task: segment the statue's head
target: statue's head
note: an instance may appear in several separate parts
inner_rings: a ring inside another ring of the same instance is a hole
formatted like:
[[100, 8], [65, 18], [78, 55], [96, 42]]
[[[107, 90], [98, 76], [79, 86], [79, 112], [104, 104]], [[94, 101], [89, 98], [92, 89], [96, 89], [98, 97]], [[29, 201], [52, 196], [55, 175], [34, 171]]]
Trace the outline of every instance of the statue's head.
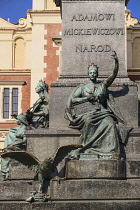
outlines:
[[27, 122], [27, 118], [25, 114], [22, 113], [20, 114], [16, 116], [17, 115], [14, 116], [16, 120], [16, 122], [19, 126], [21, 123], [27, 126], [29, 125], [28, 120]]
[[93, 62], [88, 68], [88, 74], [90, 79], [92, 80], [96, 80], [96, 79], [98, 76], [98, 66], [93, 64]]
[[41, 80], [37, 83], [37, 85], [35, 89], [36, 93], [40, 93], [40, 92], [45, 90], [46, 91], [48, 92], [48, 86], [46, 82]]

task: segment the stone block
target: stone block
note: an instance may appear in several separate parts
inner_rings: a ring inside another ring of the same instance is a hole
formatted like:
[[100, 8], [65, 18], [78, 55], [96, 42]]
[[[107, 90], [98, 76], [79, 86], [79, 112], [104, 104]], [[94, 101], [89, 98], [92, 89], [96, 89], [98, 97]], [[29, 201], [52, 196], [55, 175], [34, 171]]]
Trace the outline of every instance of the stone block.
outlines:
[[34, 178], [36, 174], [34, 171], [28, 169], [27, 166], [25, 166], [17, 161], [13, 161], [9, 164], [10, 174], [10, 179], [17, 179], [21, 180], [26, 179], [24, 180], [29, 179], [27, 180], [31, 179], [35, 179]]
[[44, 210], [66, 210], [76, 210], [74, 209], [83, 210], [106, 210], [133, 210], [131, 209], [139, 210], [140, 208], [140, 201], [136, 200], [136, 201], [113, 201], [109, 201], [105, 200], [107, 201], [87, 201], [89, 202], [83, 201], [79, 201], [73, 202], [75, 201], [67, 202], [62, 202], [56, 201], [58, 202], [40, 203], [32, 203], [32, 204], [24, 202], [0, 202], [0, 209], [3, 210]]
[[61, 180], [60, 182], [52, 180], [50, 184], [50, 191], [51, 199], [54, 200], [105, 200], [120, 200], [118, 199], [123, 200], [127, 199], [131, 200], [138, 199], [140, 198], [140, 181], [139, 179], [129, 180], [106, 180], [86, 179], [84, 180]]
[[[127, 85], [120, 85], [118, 86], [114, 84], [111, 88], [110, 86], [111, 94], [113, 95], [116, 105], [120, 111], [124, 119], [131, 124], [133, 128], [137, 128], [138, 126], [138, 100], [137, 89], [137, 85], [129, 83], [131, 84]], [[120, 79], [121, 81], [121, 78]]]
[[[80, 132], [78, 130], [72, 129], [65, 130], [65, 129], [60, 130], [56, 128], [57, 129], [45, 129], [37, 130], [39, 129], [34, 130], [30, 130], [26, 131], [27, 141], [27, 151], [35, 155], [38, 159], [42, 161], [47, 157], [49, 157], [54, 156], [55, 152], [56, 152], [57, 148], [63, 145], [73, 144], [77, 144], [79, 141], [80, 136]], [[140, 158], [140, 130], [139, 128], [137, 129], [133, 129], [130, 133], [125, 149], [126, 160], [139, 160]]]
[[27, 151], [33, 154], [41, 161], [48, 157], [48, 158], [54, 156], [58, 148], [64, 145], [75, 144], [78, 142], [80, 134], [79, 131], [71, 129], [69, 130], [60, 130], [52, 129], [54, 130], [48, 129], [41, 129], [39, 130], [38, 129], [34, 130], [26, 131], [27, 141]]
[[4, 202], [2, 202], [4, 201], [0, 202], [0, 209], [3, 210], [31, 210], [32, 209], [32, 205], [28, 203], [24, 202], [13, 202], [15, 201], [11, 202], [10, 201], [6, 202], [8, 201]]
[[[132, 124], [133, 128], [137, 128], [138, 126], [138, 105], [137, 86], [133, 82], [129, 81], [125, 78], [120, 77], [115, 80], [113, 85], [109, 88], [110, 92], [114, 97], [115, 102], [122, 115], [125, 120]], [[69, 123], [69, 121], [64, 118], [65, 114], [65, 112], [66, 104], [70, 95], [75, 88], [80, 84], [89, 82], [88, 81], [84, 82], [80, 81], [80, 77], [79, 79], [79, 83], [75, 83], [74, 79], [74, 77], [72, 82], [70, 83], [69, 79], [67, 78], [65, 82], [64, 79], [62, 83], [60, 80], [51, 87], [51, 95], [50, 104], [52, 104], [50, 107], [50, 120], [49, 125], [51, 129], [58, 129], [58, 131], [61, 127], [64, 131], [64, 129], [68, 129]], [[104, 81], [105, 78], [100, 79]], [[124, 79], [126, 80], [122, 81], [120, 81]]]
[[126, 154], [126, 159], [129, 160], [140, 160], [140, 129], [134, 129], [136, 130], [132, 130], [129, 136], [128, 142], [127, 142], [125, 150]]
[[31, 191], [37, 191], [39, 187], [38, 182], [34, 181], [35, 182], [31, 181], [2, 181], [4, 182], [0, 182], [0, 200], [3, 201], [23, 201], [27, 199]]
[[81, 160], [74, 160], [66, 162], [66, 179], [90, 179], [88, 178], [97, 179], [106, 178], [110, 179], [125, 178], [126, 174], [125, 173], [125, 161], [121, 160]]
[[114, 50], [118, 53], [118, 55], [120, 62], [120, 74], [126, 74], [125, 59], [125, 9], [125, 0], [117, 1], [119, 0], [107, 1], [98, 0], [85, 1], [81, 0], [77, 1], [71, 0], [73, 1], [62, 1], [62, 23], [63, 33], [62, 40], [63, 38], [62, 47], [62, 55], [63, 59], [62, 68], [62, 74], [72, 75], [73, 74], [78, 75], [82, 75], [87, 73], [87, 66], [93, 62], [99, 66], [101, 70], [100, 73], [109, 75], [112, 71], [114, 67], [114, 63], [111, 59], [110, 56]]
[[140, 178], [140, 161], [126, 161], [126, 177], [129, 178]]
[[37, 203], [32, 205], [32, 208], [35, 210], [47, 210], [77, 210], [75, 209], [82, 210], [133, 210], [131, 209], [139, 210], [140, 206], [140, 201], [87, 201], [89, 202], [83, 201], [79, 201], [73, 202], [75, 201], [67, 202], [62, 201], [64, 202], [60, 202], [44, 203], [41, 204]]

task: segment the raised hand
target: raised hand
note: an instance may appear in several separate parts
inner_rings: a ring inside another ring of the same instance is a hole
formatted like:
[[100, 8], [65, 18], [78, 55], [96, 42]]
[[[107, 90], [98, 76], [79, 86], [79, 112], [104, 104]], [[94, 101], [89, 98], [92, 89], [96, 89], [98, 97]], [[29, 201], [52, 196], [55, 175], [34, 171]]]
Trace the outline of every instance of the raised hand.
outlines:
[[113, 52], [115, 53], [111, 55], [112, 59], [118, 60], [117, 54], [114, 50]]

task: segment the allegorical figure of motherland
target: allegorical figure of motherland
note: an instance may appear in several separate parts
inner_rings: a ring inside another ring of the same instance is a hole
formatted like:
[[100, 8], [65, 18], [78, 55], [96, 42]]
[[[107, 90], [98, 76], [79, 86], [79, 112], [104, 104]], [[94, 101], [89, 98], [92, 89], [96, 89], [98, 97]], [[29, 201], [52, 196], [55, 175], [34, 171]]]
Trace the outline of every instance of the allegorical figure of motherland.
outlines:
[[77, 149], [74, 153], [70, 155], [70, 159], [79, 159], [81, 154], [92, 155], [96, 158], [109, 159], [117, 159], [121, 158], [120, 146], [120, 142], [125, 144], [126, 139], [131, 128], [123, 118], [119, 111], [116, 107], [114, 100], [112, 96], [108, 91], [108, 87], [112, 84], [117, 75], [119, 67], [118, 57], [114, 51], [112, 57], [115, 61], [115, 67], [113, 72], [106, 80], [101, 82], [97, 81], [98, 73], [98, 66], [94, 65], [89, 66], [88, 70], [88, 74], [90, 81], [89, 83], [80, 85], [73, 91], [68, 100], [66, 108], [66, 117], [70, 122], [70, 127], [77, 129], [81, 132], [80, 142], [79, 143], [83, 145], [83, 148]]

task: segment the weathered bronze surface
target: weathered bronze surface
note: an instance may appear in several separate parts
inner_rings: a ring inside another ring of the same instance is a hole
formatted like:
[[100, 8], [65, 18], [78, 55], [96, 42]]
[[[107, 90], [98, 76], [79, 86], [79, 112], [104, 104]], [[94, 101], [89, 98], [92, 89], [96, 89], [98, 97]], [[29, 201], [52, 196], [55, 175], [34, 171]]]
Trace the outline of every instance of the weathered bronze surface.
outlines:
[[[4, 160], [9, 159], [14, 159], [27, 166], [28, 166], [29, 169], [35, 171], [36, 173], [37, 178], [38, 176], [39, 188], [38, 193], [33, 194], [35, 197], [33, 197], [33, 201], [34, 200], [38, 199], [38, 201], [42, 201], [41, 197], [40, 199], [40, 193], [43, 193], [43, 188], [45, 180], [47, 179], [49, 180], [55, 178], [59, 180], [60, 179], [58, 176], [57, 166], [67, 155], [71, 151], [82, 147], [82, 145], [66, 145], [59, 148], [58, 149], [54, 156], [54, 157], [47, 158], [42, 162], [41, 162], [33, 155], [32, 154], [25, 151], [15, 151], [3, 153], [1, 156]], [[43, 195], [42, 195], [43, 197], [45, 196]], [[39, 195], [39, 198], [36, 197], [38, 197]]]
[[[16, 123], [21, 126], [18, 126], [10, 129], [7, 135], [4, 143], [4, 147], [3, 151], [5, 152], [13, 150], [15, 151], [24, 150], [26, 149], [26, 137], [24, 133], [27, 126], [29, 126], [29, 124], [27, 120], [26, 114], [21, 114], [17, 116], [15, 116], [16, 120]], [[1, 169], [2, 175], [5, 180], [8, 179], [9, 175], [9, 166], [10, 158], [8, 157], [4, 158], [2, 158], [1, 165]]]
[[75, 129], [79, 129], [81, 133], [81, 137], [79, 143], [83, 145], [83, 148], [78, 149], [70, 155], [70, 159], [76, 159], [83, 158], [83, 153], [87, 160], [89, 155], [90, 160], [92, 155], [93, 159], [120, 159], [121, 157], [120, 146], [120, 142], [125, 143], [127, 137], [131, 127], [123, 118], [119, 110], [116, 106], [112, 96], [107, 89], [113, 82], [117, 75], [119, 67], [118, 57], [115, 52], [112, 57], [115, 61], [115, 67], [113, 72], [106, 81], [97, 81], [98, 73], [98, 67], [93, 64], [88, 68], [88, 74], [91, 81], [87, 84], [82, 84], [77, 87], [72, 93], [69, 98], [66, 109], [66, 117], [70, 122], [70, 127]]
[[36, 93], [38, 93], [39, 97], [39, 98], [27, 112], [28, 120], [33, 126], [37, 128], [38, 127], [47, 128], [49, 125], [49, 102], [48, 85], [46, 83], [41, 80], [40, 80], [37, 85], [35, 89]]

